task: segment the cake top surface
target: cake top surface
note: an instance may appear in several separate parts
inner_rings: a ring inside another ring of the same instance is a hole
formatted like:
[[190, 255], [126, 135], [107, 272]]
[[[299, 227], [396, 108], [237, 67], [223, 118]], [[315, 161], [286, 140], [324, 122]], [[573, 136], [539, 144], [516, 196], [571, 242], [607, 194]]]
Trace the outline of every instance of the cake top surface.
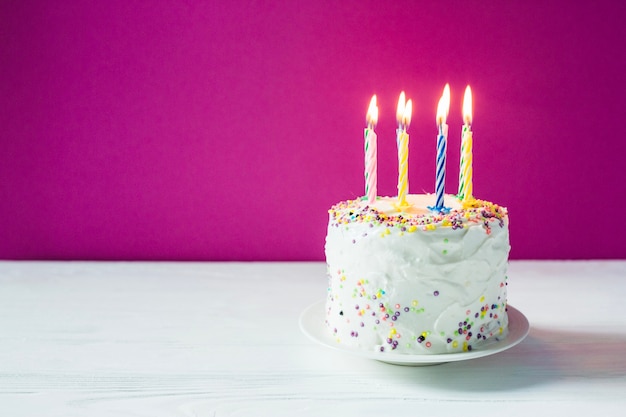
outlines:
[[448, 227], [452, 229], [461, 229], [470, 224], [482, 224], [487, 227], [490, 223], [497, 222], [502, 226], [503, 222], [507, 221], [508, 215], [506, 208], [484, 200], [474, 199], [467, 201], [462, 201], [453, 195], [445, 195], [445, 205], [449, 210], [442, 212], [432, 210], [428, 207], [434, 204], [435, 198], [433, 194], [415, 194], [406, 196], [407, 206], [397, 206], [397, 197], [378, 197], [374, 204], [369, 205], [365, 200], [360, 199], [343, 201], [333, 205], [329, 211], [331, 217], [330, 222], [338, 225], [342, 224], [365, 223], [404, 228], [410, 232], [420, 229], [427, 231], [442, 227]]

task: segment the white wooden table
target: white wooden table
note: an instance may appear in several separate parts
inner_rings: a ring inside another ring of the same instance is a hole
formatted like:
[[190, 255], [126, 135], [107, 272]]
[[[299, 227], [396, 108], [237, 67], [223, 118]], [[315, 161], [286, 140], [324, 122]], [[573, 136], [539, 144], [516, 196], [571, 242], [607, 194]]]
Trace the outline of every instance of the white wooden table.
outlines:
[[0, 416], [284, 416], [307, 415], [329, 416], [400, 415], [443, 416], [483, 416], [576, 415], [615, 416], [626, 414], [626, 261], [604, 262], [511, 262], [509, 273], [509, 302], [524, 313], [531, 323], [530, 335], [517, 347], [486, 358], [427, 367], [401, 367], [364, 359], [316, 345], [300, 332], [297, 319], [305, 307], [325, 297], [326, 281], [324, 263], [96, 263], [74, 262], [0, 262]]

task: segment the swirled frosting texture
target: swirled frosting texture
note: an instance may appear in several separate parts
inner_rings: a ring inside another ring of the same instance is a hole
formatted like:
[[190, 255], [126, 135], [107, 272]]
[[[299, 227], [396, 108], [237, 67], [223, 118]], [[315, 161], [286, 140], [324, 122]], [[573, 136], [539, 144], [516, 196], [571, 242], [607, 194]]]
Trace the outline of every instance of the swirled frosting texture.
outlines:
[[326, 308], [326, 325], [337, 342], [361, 349], [410, 354], [433, 354], [468, 351], [505, 338], [508, 331], [508, 317], [506, 311], [506, 274], [509, 250], [508, 215], [503, 207], [481, 200], [463, 204], [450, 194], [445, 197], [451, 209], [447, 214], [433, 213], [426, 208], [435, 198], [431, 195], [411, 195], [406, 198], [410, 206], [401, 210], [394, 206], [395, 198], [379, 197], [375, 204], [368, 206], [363, 200], [342, 201], [331, 208], [325, 247], [329, 284]]

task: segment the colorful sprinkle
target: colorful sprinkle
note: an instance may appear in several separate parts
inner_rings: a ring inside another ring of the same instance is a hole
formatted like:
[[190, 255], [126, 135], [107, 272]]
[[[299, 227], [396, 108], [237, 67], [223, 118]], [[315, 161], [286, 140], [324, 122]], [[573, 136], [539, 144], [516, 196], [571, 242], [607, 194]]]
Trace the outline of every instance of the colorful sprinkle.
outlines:
[[[367, 223], [371, 225], [384, 225], [388, 227], [380, 236], [384, 237], [390, 234], [389, 227], [397, 228], [402, 232], [414, 233], [420, 228], [425, 231], [435, 230], [439, 227], [451, 228], [455, 230], [464, 228], [466, 224], [471, 223], [482, 224], [487, 234], [491, 233], [491, 222], [497, 222], [500, 227], [504, 227], [504, 220], [508, 214], [506, 209], [490, 202], [476, 199], [469, 204], [464, 204], [463, 209], [453, 210], [445, 214], [433, 212], [427, 212], [419, 215], [403, 216], [402, 214], [388, 215], [370, 206], [362, 206], [361, 200], [350, 200], [341, 202], [331, 207], [329, 211], [331, 215], [331, 226], [348, 225], [352, 223]], [[443, 242], [448, 243], [446, 238]]]

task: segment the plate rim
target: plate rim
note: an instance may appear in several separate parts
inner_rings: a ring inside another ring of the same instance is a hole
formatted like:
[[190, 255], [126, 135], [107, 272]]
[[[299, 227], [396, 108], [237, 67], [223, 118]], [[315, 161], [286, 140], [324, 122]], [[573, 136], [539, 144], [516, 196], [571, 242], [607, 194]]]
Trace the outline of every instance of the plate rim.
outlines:
[[[317, 343], [328, 348], [362, 357], [392, 364], [411, 364], [415, 365], [424, 364], [437, 364], [475, 359], [503, 352], [521, 343], [530, 332], [530, 323], [522, 312], [509, 304], [507, 304], [507, 313], [509, 317], [509, 333], [504, 340], [467, 352], [420, 355], [384, 353], [373, 351], [366, 351], [340, 344], [335, 342], [330, 335], [325, 332], [323, 317], [325, 306], [325, 300], [320, 300], [305, 308], [301, 313], [299, 319], [299, 328], [308, 338]], [[316, 330], [315, 322], [319, 323]]]

